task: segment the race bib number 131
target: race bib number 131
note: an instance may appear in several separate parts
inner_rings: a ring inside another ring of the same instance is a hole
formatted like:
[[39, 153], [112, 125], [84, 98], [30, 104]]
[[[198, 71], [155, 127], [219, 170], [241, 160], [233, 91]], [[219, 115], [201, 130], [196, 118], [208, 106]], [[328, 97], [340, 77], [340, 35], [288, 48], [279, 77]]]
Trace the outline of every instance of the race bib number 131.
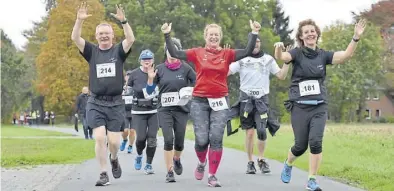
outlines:
[[321, 93], [320, 90], [320, 86], [318, 81], [316, 80], [309, 80], [305, 81], [299, 83], [300, 96], [317, 95]]
[[224, 110], [229, 108], [225, 97], [221, 97], [223, 98], [208, 98], [209, 104], [212, 109], [212, 110], [217, 111]]
[[97, 74], [97, 78], [110, 77], [115, 77], [116, 75], [115, 63], [104, 63], [102, 64], [97, 64], [96, 67]]

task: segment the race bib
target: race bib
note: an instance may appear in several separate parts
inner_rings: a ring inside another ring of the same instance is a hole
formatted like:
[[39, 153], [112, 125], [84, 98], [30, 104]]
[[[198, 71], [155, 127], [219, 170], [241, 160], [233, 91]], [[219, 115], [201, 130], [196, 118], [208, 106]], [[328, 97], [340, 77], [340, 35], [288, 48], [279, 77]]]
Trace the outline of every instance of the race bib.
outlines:
[[163, 93], [161, 97], [161, 105], [164, 107], [170, 106], [174, 106], [178, 105], [179, 99], [180, 101], [179, 93], [177, 92], [166, 92], [168, 93]]
[[321, 93], [320, 90], [320, 86], [318, 81], [316, 80], [309, 80], [305, 81], [299, 83], [300, 96], [317, 95]]
[[115, 63], [104, 63], [102, 64], [98, 64], [96, 65], [97, 77], [98, 78], [111, 77], [115, 77], [116, 75]]
[[125, 100], [125, 104], [132, 104], [133, 98], [133, 96], [122, 96], [122, 99]]
[[251, 89], [247, 90], [247, 94], [250, 96], [252, 96], [256, 98], [259, 98], [263, 96], [264, 94], [264, 92], [262, 88], [254, 88], [256, 89]]
[[227, 104], [226, 98], [224, 97], [220, 98], [208, 98], [209, 104], [212, 109], [212, 110], [217, 111], [224, 110], [229, 108]]

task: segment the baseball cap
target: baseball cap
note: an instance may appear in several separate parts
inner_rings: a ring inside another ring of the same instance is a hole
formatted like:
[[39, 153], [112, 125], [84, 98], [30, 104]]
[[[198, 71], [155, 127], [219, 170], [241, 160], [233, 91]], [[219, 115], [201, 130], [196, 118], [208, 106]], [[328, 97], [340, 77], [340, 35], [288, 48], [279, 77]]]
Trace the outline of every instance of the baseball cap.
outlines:
[[147, 49], [145, 50], [143, 50], [140, 55], [139, 58], [139, 60], [141, 60], [154, 59], [154, 54], [151, 50]]

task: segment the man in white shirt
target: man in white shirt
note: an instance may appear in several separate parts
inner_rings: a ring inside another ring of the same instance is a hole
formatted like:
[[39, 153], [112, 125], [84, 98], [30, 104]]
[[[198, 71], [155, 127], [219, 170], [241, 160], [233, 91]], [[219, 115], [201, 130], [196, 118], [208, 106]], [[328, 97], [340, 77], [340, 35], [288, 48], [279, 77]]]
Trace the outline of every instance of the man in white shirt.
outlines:
[[[269, 166], [264, 158], [264, 153], [267, 136], [266, 130], [267, 122], [267, 115], [269, 107], [268, 98], [270, 81], [269, 77], [271, 74], [276, 75], [278, 79], [283, 80], [286, 78], [289, 67], [288, 63], [283, 65], [282, 69], [280, 69], [274, 58], [260, 50], [261, 43], [260, 38], [257, 38], [255, 48], [253, 51], [252, 56], [247, 57], [231, 64], [230, 66], [229, 75], [239, 72], [240, 76], [240, 120], [242, 129], [246, 130], [246, 138], [245, 143], [249, 161], [247, 167], [247, 174], [256, 174], [256, 169], [253, 160], [253, 153], [255, 128], [257, 130], [259, 157], [257, 161], [259, 168], [262, 173], [269, 173], [270, 171]], [[247, 104], [248, 109], [249, 113], [244, 109]], [[251, 103], [253, 108], [249, 107]]]

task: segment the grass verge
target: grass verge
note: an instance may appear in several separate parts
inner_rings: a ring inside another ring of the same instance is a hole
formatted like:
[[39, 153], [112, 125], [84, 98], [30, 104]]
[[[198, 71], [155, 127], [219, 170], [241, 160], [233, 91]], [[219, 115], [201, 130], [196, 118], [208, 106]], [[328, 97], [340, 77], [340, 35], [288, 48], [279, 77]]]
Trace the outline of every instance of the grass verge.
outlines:
[[51, 164], [74, 164], [82, 162], [88, 159], [94, 158], [95, 155], [94, 150], [94, 141], [80, 139], [20, 139], [5, 138], [0, 140], [2, 141], [1, 148], [1, 153], [2, 157], [1, 164], [2, 167], [10, 167], [30, 165]]
[[43, 130], [30, 128], [26, 127], [9, 125], [2, 125], [1, 128], [1, 136], [4, 137], [13, 137], [18, 136], [16, 137], [25, 136], [72, 136], [69, 134], [59, 132]]
[[[320, 175], [331, 177], [340, 181], [370, 190], [379, 191], [394, 190], [394, 184], [392, 184], [392, 177], [394, 177], [394, 166], [391, 161], [394, 153], [394, 128], [393, 124], [356, 124], [352, 125], [338, 124], [327, 124], [323, 141], [323, 160], [319, 172]], [[274, 138], [269, 135], [265, 156], [268, 158], [283, 162], [287, 155], [289, 148], [293, 145], [294, 137], [290, 125], [283, 125]], [[236, 134], [229, 137], [224, 136], [224, 146], [240, 150], [244, 150], [245, 133], [241, 131]], [[309, 149], [305, 154], [297, 159], [295, 166], [306, 171], [308, 170]], [[194, 141], [194, 134], [191, 126], [189, 124], [186, 134], [186, 138]], [[255, 148], [255, 154], [257, 154], [257, 148]], [[245, 153], [245, 164], [247, 158]]]

